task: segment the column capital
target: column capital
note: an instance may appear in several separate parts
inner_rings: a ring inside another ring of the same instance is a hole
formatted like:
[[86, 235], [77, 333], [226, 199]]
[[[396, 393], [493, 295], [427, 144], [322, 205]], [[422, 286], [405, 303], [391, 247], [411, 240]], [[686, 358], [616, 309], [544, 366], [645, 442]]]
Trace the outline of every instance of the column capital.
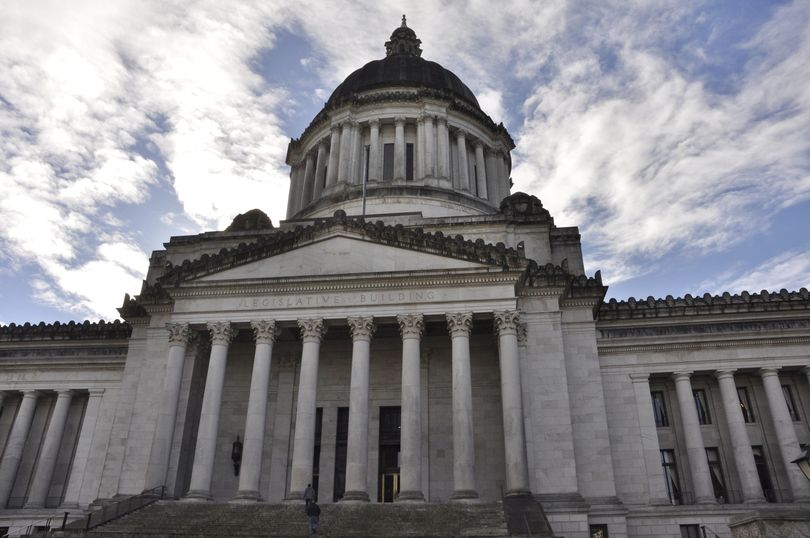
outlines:
[[19, 391], [23, 394], [23, 398], [36, 398], [40, 395], [40, 391], [37, 389], [26, 389]]
[[275, 343], [278, 331], [277, 330], [275, 320], [258, 320], [256, 321], [251, 321], [250, 324], [253, 330], [256, 343]]
[[57, 397], [66, 397], [71, 396], [71, 398], [74, 393], [74, 389], [59, 389], [54, 391], [57, 395]]
[[451, 337], [464, 336], [469, 337], [473, 323], [472, 314], [468, 312], [464, 313], [447, 313], [446, 315], [448, 330], [450, 333]]
[[718, 379], [733, 378], [736, 371], [736, 369], [731, 368], [729, 369], [722, 369], [715, 371], [714, 376]]
[[438, 122], [442, 122], [446, 124], [448, 120], [446, 115], [436, 115], [435, 118], [437, 121]]
[[166, 323], [165, 326], [169, 334], [168, 339], [170, 345], [186, 345], [189, 343], [191, 336], [188, 323]]
[[370, 340], [376, 329], [375, 323], [373, 317], [349, 317], [347, 320], [354, 341], [361, 340]]
[[106, 390], [105, 388], [89, 388], [88, 391], [89, 397], [93, 398], [94, 397], [102, 397]]
[[677, 382], [678, 381], [682, 381], [684, 380], [689, 381], [690, 377], [693, 372], [689, 370], [683, 370], [685, 371], [674, 372], [672, 375], [673, 380]]
[[338, 135], [340, 131], [341, 127], [341, 123], [339, 122], [335, 122], [330, 125], [330, 130], [332, 135]]
[[313, 318], [311, 319], [298, 319], [297, 322], [300, 329], [301, 337], [304, 342], [321, 342], [327, 330], [322, 318]]
[[758, 370], [759, 375], [763, 378], [773, 376], [778, 376], [780, 368], [778, 367], [765, 367]]
[[399, 326], [401, 335], [403, 339], [412, 338], [421, 338], [424, 330], [424, 320], [422, 314], [408, 314], [406, 315], [397, 315], [397, 319]]
[[482, 140], [478, 139], [477, 138], [474, 142], [474, 146], [476, 149], [479, 148], [484, 149], [484, 144]]
[[637, 373], [633, 373], [629, 374], [632, 383], [644, 383], [649, 384], [650, 373], [646, 372], [641, 372]]
[[395, 123], [398, 124], [404, 124], [406, 120], [407, 119], [403, 116], [396, 116], [394, 119]]
[[517, 335], [517, 326], [520, 320], [520, 313], [516, 310], [511, 310], [507, 311], [493, 312], [496, 332], [501, 336], [511, 334]]
[[462, 138], [466, 139], [466, 138], [468, 134], [464, 129], [459, 128], [457, 129], [456, 130], [456, 134], [457, 138]]
[[230, 322], [224, 321], [220, 321], [218, 322], [208, 322], [207, 327], [211, 337], [212, 344], [228, 345], [236, 334], [237, 330], [234, 330]]

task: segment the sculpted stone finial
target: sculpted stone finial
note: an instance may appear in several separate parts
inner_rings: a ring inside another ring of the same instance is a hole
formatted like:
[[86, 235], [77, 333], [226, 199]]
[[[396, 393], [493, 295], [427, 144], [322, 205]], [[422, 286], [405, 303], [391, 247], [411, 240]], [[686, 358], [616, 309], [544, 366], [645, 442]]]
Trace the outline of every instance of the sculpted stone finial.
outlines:
[[458, 336], [469, 336], [473, 321], [471, 313], [447, 313], [446, 315], [448, 330], [453, 337]]
[[375, 323], [373, 317], [349, 317], [347, 321], [351, 331], [353, 340], [369, 340], [375, 331], [376, 329]]
[[260, 321], [251, 321], [251, 326], [253, 330], [256, 343], [275, 343], [277, 335], [276, 325], [274, 320], [262, 320]]
[[407, 27], [406, 19], [406, 15], [404, 14], [403, 13], [401, 23], [401, 27]]
[[298, 324], [301, 333], [301, 337], [304, 342], [311, 341], [320, 342], [326, 334], [326, 327], [322, 318], [314, 318], [312, 319], [299, 319]]
[[221, 322], [208, 322], [207, 327], [211, 336], [211, 340], [212, 344], [218, 344], [227, 345], [231, 342], [237, 331], [233, 329], [231, 323], [223, 321]]
[[190, 340], [191, 334], [187, 323], [167, 323], [166, 328], [169, 333], [168, 338], [170, 345], [187, 345]]
[[520, 318], [519, 312], [515, 310], [506, 311], [494, 312], [494, 319], [496, 331], [500, 335], [513, 334], [517, 335], [517, 328]]
[[410, 338], [421, 338], [424, 330], [424, 322], [422, 314], [409, 314], [407, 315], [398, 315], [397, 320], [400, 328], [400, 332], [403, 339]]

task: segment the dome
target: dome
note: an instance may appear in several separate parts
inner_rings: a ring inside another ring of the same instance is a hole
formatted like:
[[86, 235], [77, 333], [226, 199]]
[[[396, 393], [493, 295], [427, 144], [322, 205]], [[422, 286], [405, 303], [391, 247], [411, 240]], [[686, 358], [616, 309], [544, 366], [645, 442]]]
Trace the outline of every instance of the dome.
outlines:
[[350, 74], [333, 92], [326, 104], [327, 109], [333, 108], [351, 100], [352, 96], [365, 91], [386, 87], [428, 88], [450, 94], [480, 109], [478, 102], [473, 93], [455, 74], [435, 62], [425, 60], [421, 58], [420, 41], [413, 30], [407, 26], [403, 15], [402, 25], [394, 30], [389, 41], [385, 44], [387, 55], [384, 59], [372, 61]]
[[453, 73], [435, 62], [425, 60], [419, 57], [407, 55], [392, 55], [383, 59], [372, 61], [352, 73], [334, 90], [327, 103], [326, 108], [331, 108], [351, 99], [352, 96], [368, 90], [386, 87], [428, 88], [448, 92], [480, 109], [479, 104], [472, 91]]

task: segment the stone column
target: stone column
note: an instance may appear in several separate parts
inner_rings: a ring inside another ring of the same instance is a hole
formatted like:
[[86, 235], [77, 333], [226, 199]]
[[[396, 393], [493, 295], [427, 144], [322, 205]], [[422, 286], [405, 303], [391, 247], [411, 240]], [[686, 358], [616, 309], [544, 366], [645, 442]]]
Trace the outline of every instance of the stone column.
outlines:
[[243, 447], [237, 499], [249, 501], [261, 501], [260, 488], [260, 480], [265, 433], [269, 379], [271, 372], [271, 359], [273, 346], [276, 336], [276, 327], [274, 319], [264, 321], [252, 321], [251, 326], [254, 332], [255, 340], [255, 350], [245, 427]]
[[36, 390], [24, 390], [22, 399], [7, 440], [0, 464], [0, 509], [5, 508], [8, 502], [14, 483], [26, 441], [29, 432], [36, 408], [39, 395]]
[[397, 315], [403, 343], [402, 369], [401, 409], [400, 485], [400, 492], [397, 501], [425, 501], [422, 489], [422, 466], [421, 449], [422, 445], [421, 412], [420, 342], [424, 329], [423, 315], [419, 314]]
[[380, 180], [379, 168], [380, 158], [380, 144], [379, 121], [378, 119], [373, 119], [369, 121], [370, 131], [370, 141], [368, 169], [368, 181], [371, 182]]
[[288, 218], [292, 216], [296, 212], [297, 196], [297, 171], [294, 163], [292, 162], [290, 172], [290, 185], [288, 195], [287, 211], [286, 213]]
[[406, 164], [405, 147], [405, 137], [404, 133], [405, 117], [395, 117], [395, 134], [394, 157], [394, 181], [404, 181], [406, 176], [405, 171]]
[[426, 174], [425, 173], [425, 155], [424, 150], [426, 143], [424, 133], [424, 118], [421, 116], [417, 118], [417, 139], [415, 151], [415, 169], [414, 178], [418, 180], [422, 180]]
[[349, 183], [349, 178], [351, 155], [352, 135], [351, 137], [352, 123], [350, 120], [344, 120], [341, 125], [342, 130], [340, 137], [340, 148], [338, 168], [338, 175], [337, 179], [338, 183]]
[[792, 461], [802, 455], [792, 420], [786, 403], [784, 394], [782, 390], [777, 368], [761, 368], [760, 373], [764, 387], [784, 467], [788, 476], [793, 496], [795, 502], [810, 502], [810, 483]]
[[333, 186], [337, 181], [339, 166], [340, 147], [341, 143], [340, 126], [336, 124], [331, 126], [331, 133], [328, 165], [326, 183], [326, 188]]
[[160, 400], [160, 404], [145, 481], [145, 488], [149, 489], [166, 484], [167, 474], [174, 433], [183, 372], [186, 349], [191, 336], [188, 323], [169, 323], [165, 325], [168, 332], [169, 349], [166, 367], [163, 377], [163, 386]]
[[508, 152], [504, 151], [501, 160], [502, 171], [501, 178], [502, 176], [501, 185], [503, 190], [501, 193], [503, 198], [510, 194], [511, 186], [510, 173], [508, 157]]
[[517, 325], [520, 321], [518, 311], [494, 312], [495, 329], [498, 335], [502, 401], [506, 471], [506, 495], [529, 495], [528, 469], [526, 462], [519, 357], [517, 338]]
[[483, 144], [480, 140], [475, 142], [475, 155], [476, 161], [477, 181], [478, 197], [484, 199], [488, 198], [486, 169], [483, 150]]
[[737, 393], [734, 377], [734, 370], [722, 370], [715, 373], [719, 385], [723, 407], [728, 427], [736, 465], [739, 476], [744, 503], [758, 503], [765, 502], [745, 422], [741, 411], [739, 397]]
[[692, 389], [690, 381], [690, 372], [679, 372], [672, 375], [675, 382], [684, 435], [684, 439], [695, 498], [695, 502], [699, 504], [709, 504], [716, 503], [703, 439], [699, 423]]
[[495, 204], [499, 204], [503, 197], [500, 195], [499, 172], [500, 168], [497, 159], [498, 159], [497, 154], [488, 148], [485, 152], [485, 164], [487, 180], [487, 191], [488, 199]]
[[324, 175], [328, 158], [327, 155], [327, 147], [325, 141], [321, 141], [318, 145], [317, 155], [316, 160], [315, 175], [313, 187], [313, 192], [311, 202], [318, 199], [324, 187]]
[[315, 177], [315, 156], [310, 152], [306, 156], [299, 203], [299, 208], [303, 208], [311, 202], [313, 198], [314, 183]]
[[348, 183], [360, 185], [362, 184], [361, 172], [362, 170], [361, 162], [362, 146], [362, 130], [358, 122], [352, 122], [351, 128], [352, 136], [352, 141], [350, 167], [348, 175]]
[[195, 500], [211, 500], [211, 485], [216, 449], [222, 394], [224, 383], [228, 349], [235, 332], [229, 322], [209, 322], [207, 326], [212, 338], [212, 343], [202, 403], [189, 491], [186, 499]]
[[89, 396], [85, 409], [78, 441], [70, 471], [70, 473], [62, 502], [59, 508], [78, 508], [83, 481], [88, 459], [92, 445], [97, 419], [105, 389], [89, 389]]
[[463, 130], [459, 129], [456, 134], [457, 139], [459, 168], [458, 178], [459, 180], [459, 189], [466, 191], [470, 191], [469, 168], [467, 156], [466, 141], [466, 134]]
[[472, 313], [448, 313], [446, 317], [452, 341], [452, 395], [453, 417], [453, 465], [454, 491], [450, 500], [469, 500], [478, 498], [475, 480], [475, 455], [471, 385], [470, 350], [469, 338], [472, 325]]
[[24, 508], [44, 508], [56, 464], [73, 395], [72, 390], [58, 390], [57, 398], [39, 455], [36, 467], [31, 480], [27, 499]]
[[647, 478], [647, 484], [649, 495], [649, 505], [665, 505], [670, 503], [661, 464], [661, 456], [656, 424], [653, 409], [648, 373], [634, 373], [629, 375], [633, 386], [639, 423], [640, 440], [644, 458], [644, 462]]
[[437, 176], [444, 178], [449, 178], [450, 174], [450, 145], [447, 121], [447, 117], [439, 117], [437, 120]]
[[423, 116], [424, 141], [424, 175], [428, 177], [436, 177], [435, 148], [436, 138], [434, 133], [433, 122], [433, 117], [429, 115]]
[[292, 467], [288, 500], [302, 500], [305, 488], [312, 480], [314, 453], [314, 441], [316, 414], [317, 383], [318, 373], [320, 344], [326, 331], [322, 318], [314, 319], [299, 319], [298, 324], [300, 328], [303, 342], [296, 414]]
[[345, 492], [342, 501], [357, 501], [368, 502], [368, 416], [370, 341], [375, 329], [373, 317], [352, 317], [347, 320], [352, 333], [353, 345], [351, 373], [349, 414]]

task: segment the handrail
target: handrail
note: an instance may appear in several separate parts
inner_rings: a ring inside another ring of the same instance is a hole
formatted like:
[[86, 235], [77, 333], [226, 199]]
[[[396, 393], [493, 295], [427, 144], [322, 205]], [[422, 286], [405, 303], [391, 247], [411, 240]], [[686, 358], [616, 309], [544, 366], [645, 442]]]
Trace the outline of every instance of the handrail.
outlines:
[[[5, 534], [2, 535], [2, 538], [11, 536], [11, 531], [15, 529], [23, 529], [27, 528], [29, 530], [24, 534], [16, 534], [12, 536], [31, 536], [32, 536], [33, 528], [37, 526], [43, 522], [48, 529], [52, 528], [51, 527], [52, 518], [45, 519], [26, 524], [27, 525], [21, 525], [9, 527]], [[41, 532], [47, 533], [47, 530]]]
[[159, 486], [140, 493], [112, 503], [102, 507], [101, 509], [88, 513], [86, 517], [76, 521], [72, 522], [63, 528], [67, 531], [86, 531], [97, 527], [152, 504], [165, 498], [165, 486]]

